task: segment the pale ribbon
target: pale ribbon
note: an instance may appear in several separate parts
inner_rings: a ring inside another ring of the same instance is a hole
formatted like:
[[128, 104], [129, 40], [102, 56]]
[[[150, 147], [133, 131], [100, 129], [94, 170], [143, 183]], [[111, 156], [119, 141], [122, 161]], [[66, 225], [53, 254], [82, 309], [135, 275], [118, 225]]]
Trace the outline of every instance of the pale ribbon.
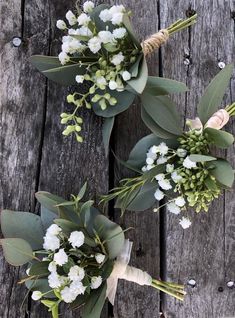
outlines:
[[123, 279], [129, 281], [134, 282], [140, 285], [146, 285], [150, 286], [152, 283], [152, 278], [148, 273], [134, 267], [129, 266], [128, 264], [130, 260], [131, 251], [133, 243], [126, 239], [122, 250], [116, 260], [114, 264], [114, 267], [112, 272], [110, 276], [107, 280], [107, 286], [106, 295], [112, 305], [114, 305], [114, 302], [116, 294], [117, 289], [118, 279]]

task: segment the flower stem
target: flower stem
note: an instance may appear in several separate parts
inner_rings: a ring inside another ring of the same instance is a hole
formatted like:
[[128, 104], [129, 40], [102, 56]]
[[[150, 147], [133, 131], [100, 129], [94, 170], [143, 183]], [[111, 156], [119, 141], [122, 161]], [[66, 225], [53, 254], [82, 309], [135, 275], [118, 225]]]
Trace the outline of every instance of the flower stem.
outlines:
[[179, 20], [174, 23], [167, 28], [169, 35], [171, 35], [188, 27], [196, 23], [197, 14], [195, 14], [189, 18], [184, 20], [182, 19]]
[[180, 285], [172, 283], [164, 282], [157, 280], [153, 279], [152, 284], [153, 287], [163, 292], [164, 292], [169, 295], [174, 297], [179, 300], [183, 301], [185, 293], [183, 289], [185, 287], [182, 285]]
[[235, 102], [232, 104], [227, 106], [225, 109], [229, 114], [230, 116], [234, 116], [235, 114]]

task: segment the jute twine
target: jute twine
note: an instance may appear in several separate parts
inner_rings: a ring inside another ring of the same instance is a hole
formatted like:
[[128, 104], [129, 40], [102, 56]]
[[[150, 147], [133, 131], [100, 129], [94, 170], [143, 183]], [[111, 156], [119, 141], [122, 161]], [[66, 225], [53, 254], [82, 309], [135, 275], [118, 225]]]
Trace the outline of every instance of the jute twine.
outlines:
[[143, 50], [145, 56], [152, 53], [154, 51], [159, 48], [160, 48], [161, 45], [165, 44], [169, 37], [169, 33], [167, 29], [162, 29], [156, 33], [152, 35], [141, 43]]

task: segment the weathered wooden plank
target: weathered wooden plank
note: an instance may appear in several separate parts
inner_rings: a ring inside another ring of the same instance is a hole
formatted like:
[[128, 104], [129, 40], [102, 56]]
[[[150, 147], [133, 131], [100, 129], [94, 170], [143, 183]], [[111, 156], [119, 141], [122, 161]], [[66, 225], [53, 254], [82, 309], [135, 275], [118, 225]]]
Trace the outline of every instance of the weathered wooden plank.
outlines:
[[[159, 216], [150, 212], [145, 211], [144, 213], [127, 212], [121, 221], [124, 228], [133, 227], [136, 229], [130, 231], [126, 234], [134, 243], [132, 253], [131, 264], [149, 272], [153, 276], [158, 277], [160, 268], [159, 255]], [[114, 316], [118, 318], [136, 317], [134, 318], [144, 317], [146, 318], [159, 316], [159, 292], [149, 287], [142, 287], [130, 282], [119, 281], [119, 286], [114, 309]], [[140, 104], [138, 99], [134, 105], [132, 105], [128, 111], [120, 115], [116, 122], [113, 142], [116, 155], [122, 159], [126, 159], [131, 149], [137, 141], [143, 136], [149, 134], [148, 130], [141, 121], [140, 116]], [[132, 11], [133, 15], [132, 19], [134, 28], [140, 39], [143, 39], [158, 30], [158, 6], [157, 1], [138, 1], [123, 1], [122, 3]], [[148, 59], [149, 70], [151, 74], [158, 74], [159, 68], [157, 53]], [[122, 167], [115, 166], [115, 177], [114, 179], [115, 185], [122, 177], [127, 176], [127, 171]], [[115, 218], [119, 218], [119, 211], [115, 211]]]
[[[184, 230], [180, 229], [175, 217], [167, 213], [167, 227], [166, 240], [167, 244], [166, 255], [166, 261], [169, 279], [180, 279], [182, 283], [186, 283], [190, 278], [195, 279], [197, 284], [195, 288], [188, 287], [188, 294], [183, 305], [169, 297], [165, 297], [164, 313], [166, 317], [188, 317], [192, 318], [199, 317], [229, 317], [235, 315], [234, 294], [235, 290], [226, 288], [226, 281], [234, 278], [234, 255], [232, 251], [234, 247], [234, 199], [233, 201], [234, 191], [227, 192], [225, 199], [223, 196], [212, 205], [208, 214], [204, 213], [198, 215], [190, 212], [193, 223], [190, 229]], [[222, 61], [228, 63], [234, 60], [234, 23], [231, 18], [232, 1], [196, 1], [193, 8], [199, 13], [198, 23], [189, 31], [176, 35], [174, 41], [169, 42], [166, 46], [163, 53], [163, 75], [187, 82], [191, 90], [187, 95], [176, 98], [181, 114], [187, 118], [193, 118], [196, 114], [196, 104], [206, 86], [214, 75], [219, 71], [218, 62]], [[172, 7], [172, 1], [161, 1], [161, 21], [164, 26], [190, 9], [190, 1], [178, 1], [177, 7]], [[234, 157], [234, 148], [229, 151], [229, 157]], [[226, 101], [231, 102], [228, 93]]]
[[[35, 203], [34, 200], [34, 192], [37, 185], [38, 171], [38, 161], [40, 148], [43, 118], [43, 110], [45, 90], [44, 82], [38, 73], [33, 72], [29, 64], [28, 59], [34, 49], [41, 53], [46, 53], [48, 44], [47, 39], [42, 33], [36, 34], [31, 39], [31, 32], [34, 33], [34, 25], [40, 23], [41, 28], [46, 33], [48, 29], [47, 18], [45, 14], [47, 10], [46, 4], [41, 1], [37, 1], [37, 14], [35, 13], [30, 21], [28, 21], [27, 30], [24, 30], [24, 17], [20, 1], [1, 2], [1, 82], [0, 86], [1, 94], [1, 101], [0, 105], [1, 111], [1, 163], [0, 208], [6, 208], [27, 211], [33, 211]], [[17, 284], [19, 278], [25, 275], [24, 270], [20, 270], [5, 263], [1, 254], [0, 267], [0, 292], [1, 296], [0, 311], [0, 316], [4, 318], [25, 317], [27, 309], [27, 301], [21, 306], [23, 300], [26, 293], [25, 287]], [[24, 37], [23, 43], [18, 47], [14, 47], [12, 43], [12, 37]], [[37, 90], [37, 85], [41, 86], [41, 90]], [[29, 88], [33, 93], [29, 95]]]
[[[65, 137], [61, 134], [64, 128], [60, 123], [60, 114], [70, 108], [65, 99], [70, 89], [62, 87], [51, 82], [47, 83], [47, 94], [46, 117], [40, 169], [39, 189], [48, 191], [69, 199], [70, 194], [77, 194], [84, 182], [88, 180], [88, 191], [85, 197], [90, 199], [94, 198], [97, 204], [99, 200], [98, 195], [108, 191], [109, 180], [108, 171], [109, 167], [108, 158], [105, 158], [101, 135], [102, 123], [102, 119], [97, 117], [90, 111], [82, 110], [81, 115], [84, 120], [83, 128], [84, 140], [82, 144], [77, 143], [74, 137]], [[60, 50], [60, 39], [62, 35], [61, 31], [56, 29], [56, 20], [63, 18], [68, 10], [73, 10], [75, 3], [73, 0], [62, 2], [50, 0], [50, 9], [47, 13], [51, 20], [50, 49], [50, 55], [57, 55]], [[50, 315], [44, 307], [32, 301], [30, 317], [33, 318], [50, 317]], [[65, 305], [61, 310], [62, 315], [66, 315], [66, 318], [79, 317], [79, 311], [71, 312]], [[103, 317], [108, 317], [107, 306], [103, 310]]]

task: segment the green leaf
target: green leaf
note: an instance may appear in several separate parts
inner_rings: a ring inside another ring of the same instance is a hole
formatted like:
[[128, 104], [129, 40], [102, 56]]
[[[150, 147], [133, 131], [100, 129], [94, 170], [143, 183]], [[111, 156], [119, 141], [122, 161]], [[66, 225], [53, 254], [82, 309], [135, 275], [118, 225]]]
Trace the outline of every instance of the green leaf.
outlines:
[[79, 200], [81, 200], [84, 196], [87, 189], [87, 183], [86, 181], [80, 190], [78, 194]]
[[112, 131], [114, 125], [115, 117], [108, 117], [110, 118], [105, 118], [105, 120], [102, 129], [102, 134], [104, 147], [105, 151], [105, 155], [108, 156], [109, 144], [110, 139]]
[[205, 181], [205, 184], [207, 188], [214, 191], [218, 190], [218, 185], [217, 187], [216, 181], [212, 180], [211, 177], [212, 176], [208, 176]]
[[164, 139], [170, 139], [177, 138], [177, 136], [173, 134], [170, 133], [159, 126], [150, 116], [146, 111], [144, 107], [142, 105], [141, 108], [141, 117], [146, 126], [157, 136]]
[[20, 266], [27, 263], [34, 258], [33, 251], [29, 243], [26, 241], [20, 238], [8, 238], [4, 239], [0, 239], [0, 245], [1, 243], [3, 249], [3, 253], [8, 263], [15, 266]]
[[136, 62], [127, 70], [131, 73], [132, 77], [137, 77], [139, 73], [139, 69], [140, 63], [141, 62], [143, 57], [142, 52], [137, 58]]
[[95, 27], [96, 25], [97, 34], [100, 31], [106, 30], [106, 27], [108, 27], [108, 29], [111, 33], [113, 31], [114, 27], [114, 25], [110, 22], [103, 22], [99, 17], [100, 12], [106, 9], [109, 9], [111, 6], [107, 4], [101, 4], [97, 6], [93, 9], [93, 10], [90, 15], [91, 19], [95, 22]]
[[93, 109], [96, 114], [97, 115], [103, 117], [113, 117], [129, 108], [129, 107], [133, 102], [136, 96], [137, 95], [133, 93], [125, 90], [121, 92], [113, 91], [107, 88], [105, 93], [108, 93], [117, 100], [117, 104], [113, 105], [108, 105], [106, 110], [102, 110], [99, 104], [97, 103], [93, 103], [92, 105]]
[[104, 264], [101, 269], [102, 270], [102, 274], [101, 274], [103, 281], [107, 279], [108, 279], [108, 276], [109, 278], [113, 270], [114, 265], [114, 261], [112, 260], [107, 260]]
[[57, 206], [58, 204], [66, 202], [67, 201], [58, 196], [52, 194], [48, 192], [42, 191], [40, 191], [35, 194], [35, 195], [40, 204], [49, 210], [53, 212], [58, 215], [59, 208]]
[[42, 279], [30, 280], [25, 281], [25, 284], [28, 289], [32, 291], [36, 291], [38, 290], [42, 292], [43, 293], [47, 293], [46, 297], [49, 298], [55, 298], [54, 292], [48, 293], [51, 289], [51, 288], [48, 283], [48, 279], [40, 278]]
[[42, 262], [38, 262], [34, 263], [30, 268], [29, 273], [30, 276], [38, 275], [36, 276], [44, 276], [49, 274], [48, 266], [50, 262], [48, 261], [43, 261]]
[[203, 155], [195, 154], [191, 154], [189, 157], [190, 160], [194, 162], [205, 162], [217, 160], [217, 158], [211, 156]]
[[144, 92], [141, 96], [142, 101], [144, 109], [145, 109], [148, 114], [153, 120], [159, 126], [166, 131], [169, 132], [174, 135], [181, 135], [182, 131], [180, 122], [180, 118], [174, 103], [172, 102], [168, 96], [154, 96], [150, 94], [148, 94]]
[[152, 207], [156, 201], [154, 194], [157, 188], [157, 183], [154, 181], [150, 182], [146, 182], [140, 189], [140, 190], [136, 196], [127, 207], [128, 210], [137, 212], [146, 210]]
[[48, 56], [38, 55], [34, 55], [30, 57], [31, 64], [32, 63], [40, 72], [54, 68], [60, 67], [61, 66], [61, 62], [59, 61], [58, 57]]
[[210, 172], [211, 175], [214, 176], [217, 181], [221, 184], [227, 187], [232, 187], [234, 180], [234, 173], [233, 169], [229, 163], [229, 162], [223, 159], [217, 159], [217, 161], [213, 161], [213, 163], [208, 164], [208, 168], [211, 169]]
[[232, 145], [234, 141], [234, 137], [233, 135], [229, 133], [224, 131], [211, 128], [206, 128], [204, 131], [207, 136], [209, 136], [206, 138], [210, 141], [209, 142], [215, 145], [220, 148], [227, 148]]
[[179, 93], [188, 91], [188, 90], [187, 86], [183, 83], [173, 80], [165, 78], [160, 77], [148, 76], [148, 79], [146, 85], [145, 92], [151, 95], [155, 96], [172, 94], [173, 93]]
[[141, 168], [145, 165], [146, 159], [146, 154], [150, 147], [154, 145], [158, 146], [161, 142], [165, 142], [168, 146], [169, 147], [175, 149], [178, 147], [178, 141], [175, 139], [170, 139], [166, 140], [158, 137], [153, 134], [151, 134], [146, 136], [139, 140], [131, 151], [128, 159], [127, 164], [136, 168]]
[[206, 89], [204, 94], [200, 100], [200, 101], [197, 107], [199, 116], [203, 125], [207, 122], [210, 117], [217, 111], [218, 107], [221, 103], [232, 74], [233, 69], [233, 65], [231, 64], [229, 65], [228, 65], [216, 75], [209, 85]]
[[79, 231], [81, 227], [81, 224], [76, 224], [68, 220], [64, 219], [57, 219], [53, 222], [56, 224], [60, 227], [62, 228], [63, 232], [67, 234], [68, 236], [71, 232], [75, 231]]
[[112, 259], [116, 258], [119, 254], [123, 246], [124, 242], [124, 234], [121, 227], [115, 223], [111, 221], [106, 217], [103, 215], [98, 215], [95, 220], [95, 229], [101, 239], [106, 241], [106, 244], [108, 252], [109, 258]]
[[141, 62], [140, 63], [138, 75], [137, 77], [128, 81], [127, 82], [128, 85], [135, 90], [138, 94], [142, 94], [142, 93], [144, 90], [147, 82], [148, 76], [148, 69], [146, 60], [144, 56]]
[[103, 45], [103, 46], [107, 51], [112, 53], [117, 51], [120, 49], [114, 45], [110, 43], [106, 43], [104, 44]]
[[165, 172], [165, 164], [160, 164], [158, 165], [144, 173], [143, 172], [142, 178], [146, 180], [150, 180], [152, 179], [158, 174]]
[[58, 214], [57, 214], [53, 212], [41, 205], [40, 213], [41, 215], [41, 220], [44, 230], [45, 230], [53, 223], [54, 219], [58, 218]]
[[1, 226], [3, 234], [5, 238], [20, 238], [28, 242], [31, 246], [33, 250], [41, 249], [42, 248], [44, 232], [43, 229], [41, 219], [39, 216], [32, 213], [24, 212], [16, 212], [8, 210], [3, 210], [1, 214]]
[[100, 318], [101, 312], [103, 308], [105, 302], [106, 296], [107, 283], [103, 283], [98, 289], [92, 291], [83, 308], [81, 314], [82, 318]]
[[131, 39], [137, 47], [138, 48], [139, 48], [142, 53], [142, 48], [140, 43], [134, 31], [128, 15], [126, 14], [124, 14], [123, 21], [123, 23], [128, 32], [129, 35]]

